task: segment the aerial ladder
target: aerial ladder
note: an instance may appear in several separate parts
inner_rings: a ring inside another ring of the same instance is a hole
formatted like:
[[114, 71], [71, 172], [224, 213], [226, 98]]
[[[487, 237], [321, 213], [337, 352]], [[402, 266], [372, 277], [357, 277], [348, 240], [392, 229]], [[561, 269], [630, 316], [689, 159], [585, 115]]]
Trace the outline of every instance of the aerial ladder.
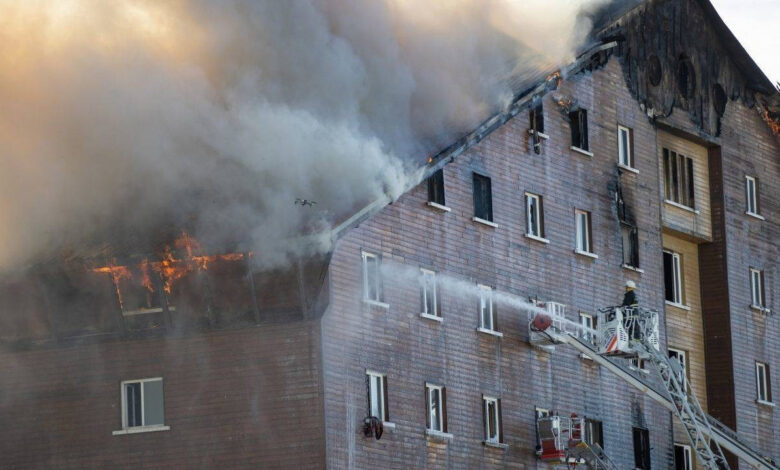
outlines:
[[[776, 463], [740, 440], [736, 433], [703, 411], [680, 363], [659, 351], [658, 313], [653, 310], [636, 307], [607, 307], [599, 311], [596, 332], [578, 325], [571, 326], [560, 308], [529, 310], [529, 331], [531, 343], [549, 352], [558, 344], [567, 344], [616, 375], [675, 414], [682, 425], [698, 460], [703, 467], [710, 470], [730, 469], [722, 450], [726, 450], [756, 468], [763, 470], [780, 470]], [[569, 440], [552, 443], [565, 449], [565, 459], [560, 459], [572, 465], [583, 463], [592, 469], [618, 470], [597, 444], [588, 443], [576, 434], [577, 420], [556, 417], [545, 419], [558, 424], [560, 437], [568, 434]], [[621, 358], [643, 360], [653, 365], [665, 390], [659, 390], [634, 374], [619, 362]], [[556, 436], [554, 427], [548, 436]]]

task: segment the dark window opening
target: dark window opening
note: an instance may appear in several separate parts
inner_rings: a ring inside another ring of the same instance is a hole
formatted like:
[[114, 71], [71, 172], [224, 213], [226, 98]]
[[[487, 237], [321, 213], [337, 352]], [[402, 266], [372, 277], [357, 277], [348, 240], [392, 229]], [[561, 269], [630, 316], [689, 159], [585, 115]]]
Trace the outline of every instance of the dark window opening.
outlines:
[[569, 115], [571, 126], [571, 145], [583, 150], [589, 150], [588, 144], [587, 111], [584, 109], [580, 109], [575, 111], [570, 112]]
[[443, 169], [439, 169], [428, 178], [428, 201], [445, 207], [444, 179], [443, 181]]
[[726, 93], [724, 89], [720, 84], [717, 83], [712, 86], [712, 100], [714, 109], [719, 117], [724, 115], [727, 102], [727, 97]]
[[491, 180], [489, 177], [473, 173], [473, 180], [474, 201], [475, 211], [475, 217], [492, 222], [493, 220], [492, 205]]
[[127, 427], [143, 426], [142, 419], [141, 392], [141, 382], [136, 382], [134, 383], [129, 383], [125, 384], [126, 390], [126, 405]]
[[635, 462], [635, 469], [650, 470], [650, 456], [649, 433], [647, 429], [638, 428], [634, 427], [633, 430], [634, 458]]
[[694, 67], [690, 59], [686, 55], [681, 55], [678, 61], [677, 70], [677, 74], [678, 90], [682, 97], [688, 99], [692, 98], [696, 88], [696, 79]]
[[532, 131], [540, 133], [544, 133], [544, 123], [543, 108], [542, 104], [538, 104], [535, 108], [530, 110], [530, 123]]
[[626, 224], [621, 224], [622, 239], [623, 245], [623, 264], [635, 268], [639, 268], [639, 257], [638, 253], [639, 249], [638, 236], [638, 231], [637, 227]]
[[585, 427], [584, 438], [585, 442], [592, 445], [597, 443], [602, 449], [604, 448], [603, 435], [603, 429], [601, 421], [585, 418]]

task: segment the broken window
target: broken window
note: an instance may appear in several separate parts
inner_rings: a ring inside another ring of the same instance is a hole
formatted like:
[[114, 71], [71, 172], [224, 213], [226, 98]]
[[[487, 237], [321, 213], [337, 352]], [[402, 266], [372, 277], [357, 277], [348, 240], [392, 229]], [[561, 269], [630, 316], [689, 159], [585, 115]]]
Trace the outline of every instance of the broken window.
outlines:
[[426, 383], [425, 395], [426, 399], [426, 425], [428, 430], [438, 432], [447, 432], [446, 406], [446, 388], [442, 386]]
[[695, 207], [694, 169], [693, 160], [674, 151], [664, 148], [663, 155], [665, 194], [666, 200], [691, 208]]
[[751, 296], [751, 306], [758, 308], [765, 308], [764, 283], [764, 278], [763, 271], [754, 268], [750, 268]]
[[589, 150], [588, 142], [587, 111], [584, 109], [579, 109], [569, 113], [571, 129], [571, 145], [582, 150]]
[[580, 253], [593, 254], [592, 245], [591, 220], [590, 212], [579, 210], [575, 210], [576, 246], [576, 251]]
[[633, 430], [634, 455], [635, 465], [635, 469], [640, 470], [651, 470], [650, 461], [650, 454], [649, 431], [645, 429], [634, 427]]
[[596, 320], [593, 315], [581, 312], [579, 314], [580, 319], [580, 323], [583, 328], [581, 332], [581, 338], [589, 344], [596, 346], [597, 341], [597, 337], [594, 332], [596, 328]]
[[633, 149], [633, 133], [631, 129], [618, 125], [618, 141], [619, 165], [629, 168], [634, 168]]
[[428, 178], [428, 201], [437, 204], [441, 206], [445, 206], [444, 180], [443, 179], [443, 169], [439, 169]]
[[534, 108], [530, 110], [530, 123], [531, 128], [531, 132], [544, 134], [544, 126], [543, 105], [540, 103]]
[[669, 251], [664, 251], [663, 254], [665, 293], [665, 300], [674, 304], [679, 305], [683, 305], [683, 291], [681, 262], [681, 258], [680, 254]]
[[387, 398], [387, 379], [386, 374], [382, 374], [370, 371], [368, 371], [367, 375], [369, 402], [369, 416], [378, 418], [382, 421], [389, 421], [389, 416]]
[[[680, 366], [680, 371], [677, 377], [678, 381], [682, 384], [686, 383], [685, 382], [687, 377], [687, 361], [686, 357], [687, 355], [686, 351], [670, 348], [668, 350], [668, 357], [672, 360], [677, 362]], [[683, 392], [686, 392], [686, 387], [683, 385]]]
[[532, 237], [540, 238], [544, 238], [544, 225], [542, 197], [538, 195], [530, 193], [525, 193], [526, 203], [526, 234]]
[[623, 265], [628, 267], [639, 268], [639, 261], [638, 250], [639, 246], [638, 241], [638, 232], [637, 227], [627, 224], [621, 222], [621, 229], [623, 253]]
[[436, 281], [435, 272], [421, 268], [421, 300], [422, 308], [421, 313], [425, 316], [432, 316], [440, 318], [441, 314], [439, 306], [440, 304]]
[[493, 222], [491, 185], [491, 180], [489, 177], [474, 173], [473, 178], [474, 203], [475, 209], [475, 218]]
[[135, 427], [164, 426], [164, 414], [163, 385], [162, 378], [151, 378], [138, 380], [123, 381], [121, 385], [122, 395], [122, 426], [124, 430]]
[[500, 399], [489, 397], [483, 395], [483, 410], [484, 438], [485, 442], [497, 444], [503, 442], [503, 435], [501, 423], [501, 408]]
[[758, 179], [750, 176], [746, 176], [746, 197], [747, 205], [746, 210], [748, 214], [755, 215], [759, 215], [759, 210], [758, 183]]
[[363, 266], [363, 272], [364, 300], [372, 302], [382, 302], [382, 282], [380, 264], [380, 260], [378, 256], [374, 254], [366, 252], [362, 252]]
[[766, 403], [772, 403], [771, 388], [771, 381], [769, 371], [769, 365], [761, 362], [756, 362], [756, 375], [757, 397], [758, 401]]

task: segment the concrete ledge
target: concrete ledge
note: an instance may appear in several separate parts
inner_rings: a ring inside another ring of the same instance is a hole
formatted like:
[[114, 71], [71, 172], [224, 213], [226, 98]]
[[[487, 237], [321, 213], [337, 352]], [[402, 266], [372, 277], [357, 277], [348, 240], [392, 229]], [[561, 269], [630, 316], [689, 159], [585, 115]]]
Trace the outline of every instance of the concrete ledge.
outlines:
[[593, 153], [587, 150], [574, 146], [570, 146], [571, 150], [592, 158], [594, 155]]
[[665, 305], [684, 310], [689, 311], [691, 310], [691, 307], [687, 306], [687, 305], [675, 303], [670, 301], [666, 300]]
[[598, 259], [598, 255], [597, 255], [594, 253], [587, 252], [575, 249], [574, 252], [575, 254], [587, 257], [594, 259]]
[[765, 217], [764, 217], [759, 214], [748, 211], [745, 211], [745, 214], [749, 216], [763, 221], [764, 220], [766, 220]]
[[430, 429], [425, 428], [425, 435], [430, 438], [438, 440], [447, 441], [451, 440], [455, 437], [453, 434], [440, 431], [437, 431]]
[[111, 435], [121, 435], [130, 434], [151, 432], [166, 431], [170, 430], [170, 427], [165, 425], [154, 425], [152, 426], [141, 426], [131, 427], [121, 430], [113, 431]]
[[477, 217], [472, 217], [472, 221], [485, 225], [495, 228], [498, 228], [498, 224], [495, 223], [491, 221]]
[[618, 167], [621, 169], [631, 173], [638, 174], [639, 174], [639, 170], [638, 170], [635, 168], [627, 166], [622, 164], [618, 164]]
[[483, 440], [482, 443], [485, 447], [488, 447], [500, 449], [504, 450], [508, 448], [508, 444]]
[[442, 317], [426, 313], [421, 313], [420, 316], [422, 318], [433, 321], [441, 323], [443, 321]]
[[526, 238], [540, 242], [545, 244], [549, 244], [551, 240], [542, 237], [538, 237], [538, 236], [526, 233], [524, 236]]
[[363, 299], [363, 303], [368, 306], [380, 309], [387, 310], [389, 309], [389, 304], [383, 302], [372, 300], [367, 299]]
[[450, 212], [452, 208], [430, 201], [429, 200], [426, 204], [427, 206], [438, 210], [444, 212]]
[[541, 139], [547, 140], [549, 139], [549, 135], [541, 132], [536, 132], [532, 129], [528, 129], [528, 133], [529, 135], [533, 135], [535, 134]]
[[501, 338], [503, 337], [503, 333], [493, 330], [487, 329], [482, 327], [478, 327], [476, 330], [477, 332]]

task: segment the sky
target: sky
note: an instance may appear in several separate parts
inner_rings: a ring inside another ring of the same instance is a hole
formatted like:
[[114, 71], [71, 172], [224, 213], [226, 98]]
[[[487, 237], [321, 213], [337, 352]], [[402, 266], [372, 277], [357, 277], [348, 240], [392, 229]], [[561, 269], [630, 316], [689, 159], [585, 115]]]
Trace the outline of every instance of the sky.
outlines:
[[752, 58], [773, 83], [780, 82], [780, 0], [711, 0], [719, 14]]

